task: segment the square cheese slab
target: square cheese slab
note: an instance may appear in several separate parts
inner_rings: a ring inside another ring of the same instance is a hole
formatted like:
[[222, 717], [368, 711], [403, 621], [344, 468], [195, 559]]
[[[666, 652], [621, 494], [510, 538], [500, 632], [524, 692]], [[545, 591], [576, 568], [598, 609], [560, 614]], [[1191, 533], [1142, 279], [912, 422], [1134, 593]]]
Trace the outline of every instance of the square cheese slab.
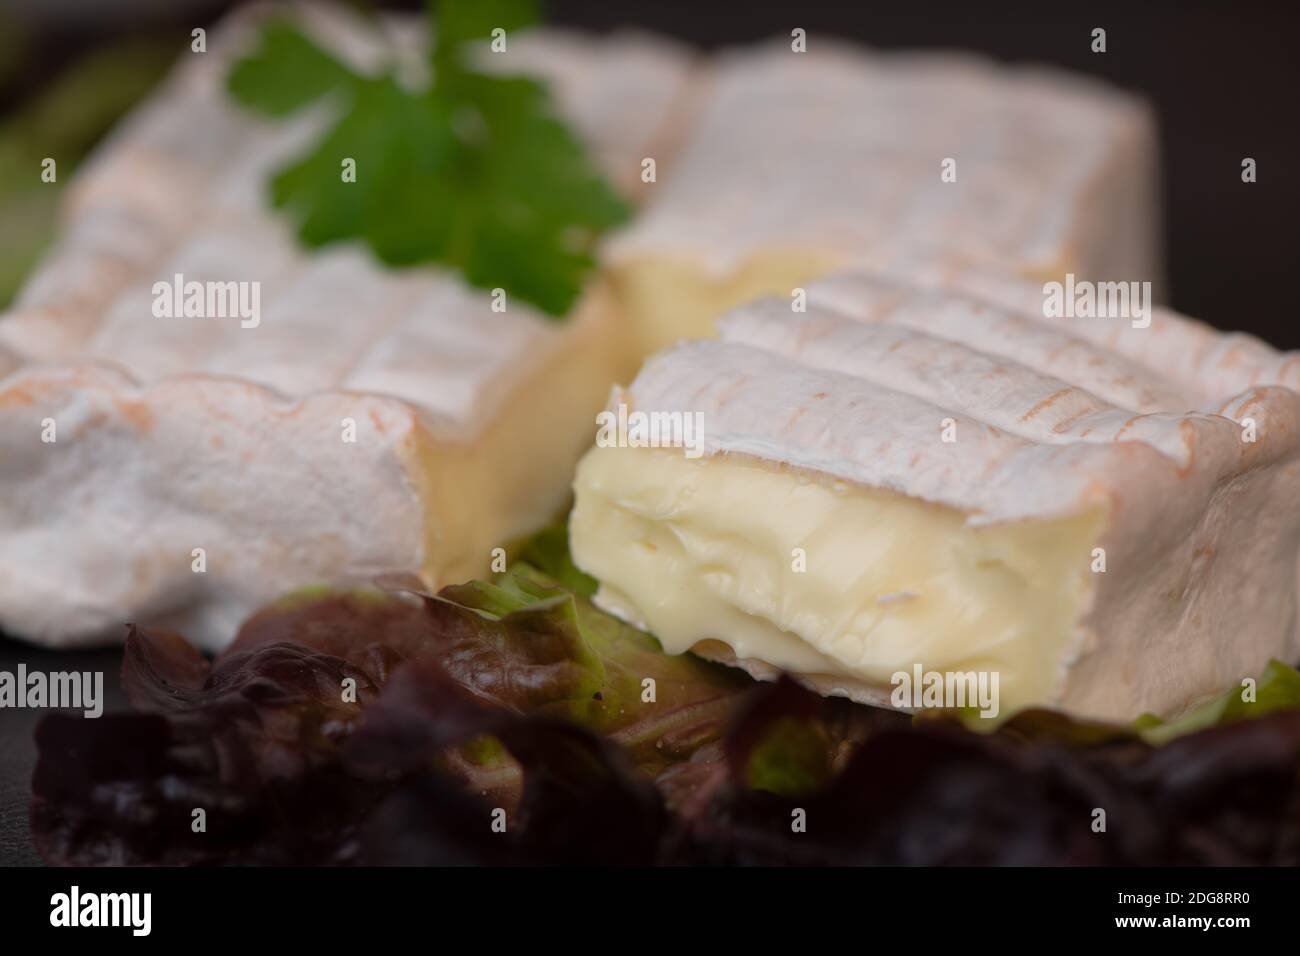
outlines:
[[[487, 573], [493, 550], [549, 521], [568, 499], [573, 465], [590, 440], [590, 421], [626, 368], [617, 323], [602, 291], [595, 287], [565, 323], [554, 323], [516, 302], [494, 312], [491, 298], [434, 269], [388, 270], [355, 245], [306, 252], [264, 198], [267, 179], [317, 135], [321, 117], [271, 124], [238, 109], [223, 92], [231, 54], [252, 42], [255, 19], [239, 15], [198, 55], [186, 55], [163, 89], [125, 122], [71, 187], [62, 238], [0, 324], [0, 631], [54, 645], [121, 639], [125, 620], [169, 625], [210, 649], [230, 639], [246, 614], [290, 589], [318, 583], [344, 583], [387, 571], [416, 571], [433, 587]], [[623, 153], [649, 151], [685, 75], [685, 60], [675, 48], [632, 36], [591, 43], [569, 35], [520, 36], [511, 65], [552, 78], [558, 102], [618, 182], [631, 183]], [[320, 41], [362, 68], [419, 46], [420, 23], [390, 20], [379, 34], [332, 8], [305, 7], [297, 13]], [[208, 283], [226, 299], [226, 319], [157, 315], [158, 287]], [[260, 316], [254, 325], [233, 307], [250, 303], [255, 282]]]
[[1072, 271], [1082, 278], [1160, 281], [1156, 233], [1156, 148], [1153, 119], [1145, 103], [1094, 80], [1045, 68], [1002, 66], [969, 54], [872, 52], [812, 35], [803, 54], [781, 41], [722, 54], [696, 84], [690, 128], [675, 152], [659, 157], [647, 209], [609, 249], [616, 286], [647, 354], [682, 337], [706, 337], [722, 310], [764, 294], [780, 294], [835, 269], [920, 253], [989, 264], [1033, 277], [1054, 277]]
[[1300, 353], [1283, 354], [1246, 335], [1227, 335], [1158, 308], [1145, 329], [1123, 318], [1044, 319], [1042, 288], [987, 273], [918, 268], [910, 279], [867, 273], [844, 274], [809, 285], [807, 312], [793, 313], [788, 299], [761, 299], [724, 317], [718, 340], [687, 342], [654, 357], [610, 406], [621, 422], [580, 464], [570, 528], [575, 561], [601, 582], [598, 604], [656, 634], [670, 652], [690, 649], [739, 664], [760, 677], [787, 670], [825, 693], [888, 705], [899, 673], [998, 674], [1002, 716], [1029, 705], [1052, 706], [1095, 718], [1127, 720], [1147, 711], [1170, 716], [1259, 672], [1270, 658], [1300, 659], [1297, 595], [1300, 538]]

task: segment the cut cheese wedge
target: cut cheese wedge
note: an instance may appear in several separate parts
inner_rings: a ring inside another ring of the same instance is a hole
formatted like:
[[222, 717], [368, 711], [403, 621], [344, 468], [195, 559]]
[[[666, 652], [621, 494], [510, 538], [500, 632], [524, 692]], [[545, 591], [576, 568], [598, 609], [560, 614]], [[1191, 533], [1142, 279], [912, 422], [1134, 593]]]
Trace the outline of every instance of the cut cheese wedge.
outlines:
[[[433, 587], [487, 573], [494, 550], [549, 521], [567, 502], [573, 465], [589, 442], [591, 418], [628, 368], [607, 294], [595, 286], [566, 323], [551, 322], [515, 301], [496, 312], [491, 299], [434, 270], [389, 271], [353, 245], [308, 254], [265, 201], [265, 181], [319, 130], [319, 116], [282, 124], [263, 122], [230, 104], [222, 86], [232, 52], [252, 41], [254, 20], [241, 15], [211, 40], [208, 54], [187, 56], [161, 92], [129, 119], [71, 187], [66, 226], [58, 244], [0, 325], [0, 630], [53, 645], [121, 639], [126, 620], [171, 626], [210, 649], [231, 637], [246, 614], [288, 590], [315, 583], [344, 583], [387, 571], [417, 571]], [[686, 72], [686, 59], [669, 45], [624, 36], [597, 45], [539, 35], [517, 45], [534, 73], [558, 65], [558, 101], [624, 182], [620, 150], [648, 151]], [[386, 40], [333, 8], [305, 7], [298, 14], [321, 41], [363, 68], [417, 44], [418, 21], [389, 21]], [[259, 319], [158, 317], [156, 283], [218, 288], [228, 312], [257, 286]], [[632, 68], [645, 81], [643, 97], [625, 82]], [[629, 128], [623, 109], [638, 111], [644, 122]]]
[[720, 322], [720, 340], [687, 342], [655, 357], [611, 404], [628, 424], [618, 442], [592, 449], [579, 466], [570, 531], [576, 564], [600, 581], [599, 605], [655, 633], [670, 652], [695, 651], [736, 663], [761, 677], [788, 670], [821, 691], [876, 704], [899, 703], [900, 674], [997, 674], [1001, 715], [1036, 704], [1099, 718], [1128, 719], [1148, 711], [1168, 716], [1259, 672], [1271, 657], [1300, 658], [1297, 588], [1300, 561], [1300, 354], [1283, 355], [1246, 336], [1228, 336], [1160, 309], [1146, 330], [1119, 319], [1045, 320], [1033, 287], [984, 273], [933, 275], [927, 285], [859, 272], [809, 285], [807, 313], [792, 313], [789, 300], [767, 299], [735, 310]]
[[802, 54], [783, 42], [723, 55], [697, 89], [690, 130], [677, 153], [659, 159], [652, 200], [636, 223], [610, 245], [614, 282], [647, 354], [680, 338], [711, 335], [711, 322], [726, 308], [765, 294], [790, 295], [792, 288], [835, 269], [924, 252], [952, 261], [968, 260], [1042, 278], [1072, 271], [1082, 278], [1158, 281], [1154, 124], [1145, 104], [1094, 81], [1041, 68], [1007, 68], [976, 57], [952, 54], [874, 53], [813, 37]]

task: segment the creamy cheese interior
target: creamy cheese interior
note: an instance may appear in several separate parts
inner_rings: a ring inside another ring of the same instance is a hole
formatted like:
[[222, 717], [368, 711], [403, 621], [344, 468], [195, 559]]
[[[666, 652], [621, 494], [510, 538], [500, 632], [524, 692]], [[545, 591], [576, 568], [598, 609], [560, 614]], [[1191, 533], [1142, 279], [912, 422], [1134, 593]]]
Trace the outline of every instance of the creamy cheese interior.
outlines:
[[627, 372], [616, 318], [603, 300], [590, 309], [596, 314], [569, 320], [580, 325], [564, 348], [513, 391], [499, 413], [472, 442], [445, 442], [423, 432], [411, 449], [407, 470], [424, 507], [426, 545], [421, 575], [434, 588], [488, 575], [493, 551], [549, 523], [568, 501], [574, 465], [590, 443], [595, 414], [606, 403], [611, 383]]
[[840, 264], [839, 258], [826, 253], [794, 249], [763, 252], [749, 257], [736, 268], [714, 275], [689, 259], [662, 257], [636, 259], [616, 266], [609, 271], [611, 285], [630, 326], [628, 332], [632, 354], [639, 360], [682, 339], [712, 338], [714, 321], [730, 308], [766, 295], [790, 296], [794, 287], [834, 271]]
[[972, 528], [960, 511], [739, 456], [688, 459], [677, 449], [597, 448], [590, 451], [579, 466], [569, 533], [576, 564], [600, 580], [599, 604], [653, 632], [669, 652], [681, 653], [704, 641], [723, 641], [740, 658], [820, 679], [830, 686], [856, 686], [881, 702], [887, 701], [893, 675], [919, 664], [927, 671], [996, 671], [999, 675], [1001, 712], [1053, 701], [1091, 589], [1089, 559], [1103, 524], [1100, 513]]

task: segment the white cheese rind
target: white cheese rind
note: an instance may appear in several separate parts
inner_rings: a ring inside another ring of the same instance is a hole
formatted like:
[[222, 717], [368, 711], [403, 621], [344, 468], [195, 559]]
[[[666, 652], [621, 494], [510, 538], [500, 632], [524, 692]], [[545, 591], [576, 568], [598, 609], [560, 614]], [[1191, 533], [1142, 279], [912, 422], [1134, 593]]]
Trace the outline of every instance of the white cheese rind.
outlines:
[[[776, 472], [791, 470], [835, 495], [900, 496], [894, 519], [901, 529], [927, 506], [962, 516], [944, 548], [976, 549], [981, 534], [1098, 514], [1102, 521], [1092, 539], [1079, 539], [1077, 561], [1088, 582], [1063, 635], [1049, 639], [1055, 663], [1051, 681], [1024, 676], [1042, 671], [1027, 643], [998, 662], [1017, 686], [1012, 703], [1055, 705], [1096, 717], [1127, 720], [1143, 711], [1172, 714], [1259, 671], [1270, 657], [1300, 657], [1296, 586], [1300, 561], [1300, 395], [1290, 386], [1296, 355], [1281, 355], [1254, 340], [1222, 335], [1163, 310], [1146, 330], [1119, 331], [1124, 319], [1047, 320], [1031, 311], [995, 306], [989, 299], [1034, 303], [1033, 291], [1006, 280], [998, 296], [963, 295], [952, 273], [928, 286], [859, 273], [810, 285], [807, 313], [791, 313], [789, 301], [771, 300], [740, 308], [719, 322], [719, 341], [689, 342], [653, 358], [627, 390], [614, 396], [635, 412], [702, 415], [704, 462], [749, 462]], [[640, 476], [663, 450], [597, 448], [580, 467], [571, 530], [576, 561], [602, 580], [602, 602], [614, 612], [645, 623], [672, 651], [730, 638], [691, 625], [720, 618], [679, 604], [695, 585], [669, 568], [697, 562], [712, 602], [729, 581], [800, 544], [799, 528], [786, 527], [798, 484], [768, 503], [749, 500], [732, 515], [723, 501], [704, 527], [688, 501], [674, 504]], [[876, 703], [888, 697], [881, 669], [936, 664], [909, 656], [905, 630], [825, 631], [840, 599], [857, 609], [866, 592], [812, 601], [806, 589], [826, 586], [824, 573], [774, 585], [773, 604], [739, 609], [825, 655], [831, 662], [803, 675], [812, 684]], [[741, 662], [757, 673], [801, 666], [779, 643], [767, 645], [738, 625]], [[848, 546], [836, 551], [838, 572], [868, 577], [882, 552], [866, 547], [856, 559]], [[944, 663], [962, 662], [965, 633], [958, 614], [952, 626], [960, 639], [941, 646]], [[933, 582], [891, 581], [889, 593], [935, 593]], [[695, 498], [709, 494], [699, 469], [677, 476]], [[1241, 391], [1209, 396], [1203, 378]], [[916, 631], [914, 650], [932, 646], [933, 631]], [[1094, 548], [1103, 549], [1106, 571], [1093, 572]], [[1051, 587], [1019, 598], [1038, 603]], [[730, 541], [735, 548], [715, 551], [709, 541]], [[815, 524], [833, 534], [834, 517]], [[630, 553], [645, 561], [633, 575]], [[715, 480], [741, 481], [733, 469]], [[629, 540], [611, 538], [621, 525]]]
[[[1300, 392], [1300, 352], [1282, 352], [1246, 332], [1225, 332], [1161, 306], [1152, 307], [1148, 326], [1142, 318], [1044, 318], [1045, 288], [1008, 272], [963, 259], [926, 255], [877, 255], [863, 267], [819, 281], [808, 293], [818, 303], [869, 322], [874, 312], [891, 308], [900, 296], [914, 303], [919, 291], [957, 294], [960, 301], [941, 312], [929, 307], [933, 322], [943, 322], [944, 334], [956, 338], [970, 313], [995, 305], [1002, 320], [996, 331], [1005, 334], [1000, 350], [1021, 348], [1025, 337], [1066, 343], [1076, 352], [1090, 343], [1108, 354], [1107, 366], [1119, 374], [1140, 373], [1137, 386], [1158, 388], [1166, 403], [1174, 395], [1182, 397], [1167, 407], [1172, 410], [1183, 406], [1217, 413], [1225, 400], [1258, 385], [1278, 385]], [[992, 330], [984, 325], [977, 334], [991, 334]]]
[[[380, 397], [329, 391], [292, 401], [266, 388], [229, 378], [177, 378], [143, 386], [108, 366], [85, 365], [32, 369], [0, 383], [0, 518], [0, 591], [4, 631], [52, 646], [123, 640], [126, 621], [174, 626], [211, 651], [230, 639], [249, 610], [287, 590], [326, 581], [360, 583], [383, 571], [420, 568], [425, 546], [419, 498], [408, 479], [406, 463], [422, 424], [409, 404]], [[355, 419], [359, 438], [354, 445], [340, 441], [340, 420]], [[48, 418], [58, 424], [55, 443], [41, 442], [41, 421]]]
[[[929, 251], [975, 259], [1035, 276], [1073, 269], [1082, 276], [1159, 280], [1160, 266], [1155, 225], [1155, 142], [1153, 118], [1145, 104], [1095, 81], [1042, 68], [1007, 68], [972, 55], [872, 52], [816, 37], [804, 54], [779, 41], [722, 55], [697, 99], [696, 117], [684, 146], [659, 172], [654, 200], [634, 225], [611, 245], [615, 264], [667, 258], [683, 260], [717, 277], [740, 268], [747, 259], [766, 251], [814, 251], [847, 266], [886, 250]], [[942, 180], [943, 162], [955, 160], [956, 181]]]

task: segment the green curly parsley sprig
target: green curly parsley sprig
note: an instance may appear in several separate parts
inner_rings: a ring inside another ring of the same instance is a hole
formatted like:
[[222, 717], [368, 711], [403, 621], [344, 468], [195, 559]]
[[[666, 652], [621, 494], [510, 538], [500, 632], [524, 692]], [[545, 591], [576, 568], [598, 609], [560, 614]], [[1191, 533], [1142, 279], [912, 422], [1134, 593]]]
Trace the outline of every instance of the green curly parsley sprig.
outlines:
[[[630, 217], [629, 208], [595, 168], [584, 146], [556, 116], [545, 87], [531, 78], [487, 74], [472, 67], [466, 52], [498, 29], [512, 31], [536, 22], [533, 0], [445, 0], [429, 3], [434, 37], [430, 60], [432, 83], [415, 91], [399, 82], [393, 68], [372, 77], [355, 73], [286, 20], [265, 23], [257, 49], [233, 66], [227, 81], [230, 94], [249, 108], [280, 118], [324, 99], [338, 104], [338, 118], [309, 153], [277, 172], [270, 183], [272, 202], [296, 219], [300, 241], [312, 247], [359, 238], [386, 264], [397, 266], [437, 263], [459, 270], [471, 285], [486, 289], [501, 288], [557, 318], [569, 312], [595, 262], [593, 252], [598, 235]], [[356, 165], [354, 178], [340, 174], [348, 158]]]

